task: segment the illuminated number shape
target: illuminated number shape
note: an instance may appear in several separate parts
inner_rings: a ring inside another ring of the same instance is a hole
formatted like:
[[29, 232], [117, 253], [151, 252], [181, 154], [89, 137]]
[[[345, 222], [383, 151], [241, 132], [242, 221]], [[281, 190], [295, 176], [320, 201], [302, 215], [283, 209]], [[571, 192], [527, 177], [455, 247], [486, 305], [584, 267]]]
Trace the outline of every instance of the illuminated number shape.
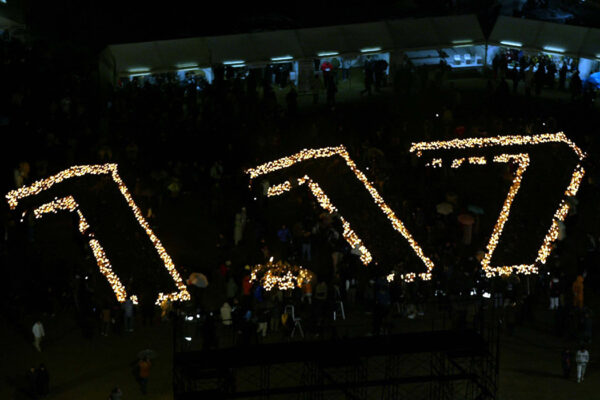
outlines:
[[[332, 157], [338, 156], [342, 158], [358, 180], [362, 183], [379, 209], [384, 213], [394, 230], [401, 234], [426, 267], [426, 272], [418, 274], [421, 279], [430, 281], [434, 263], [424, 253], [422, 249], [406, 228], [404, 224], [387, 204], [350, 157], [344, 146], [316, 149], [305, 149], [291, 156], [278, 159], [245, 171], [252, 179], [280, 170], [290, 167], [297, 163], [313, 159]], [[344, 229], [344, 238], [353, 247], [358, 246], [361, 253], [361, 260], [367, 265], [372, 259], [370, 252], [364, 245], [356, 233], [351, 229], [349, 224], [344, 217], [340, 216]], [[313, 194], [321, 206], [331, 213], [337, 210], [323, 191], [316, 182], [312, 181], [307, 175], [298, 179], [298, 184], [307, 183]], [[289, 181], [269, 188], [268, 196], [272, 196], [280, 194], [291, 189], [292, 185]], [[411, 281], [418, 275], [413, 273], [402, 274], [402, 280]]]
[[[491, 259], [501, 237], [505, 224], [508, 220], [512, 204], [519, 190], [525, 172], [530, 163], [530, 157], [528, 153], [504, 154], [493, 156], [493, 162], [515, 162], [517, 166], [513, 181], [493, 229], [492, 234], [486, 248], [486, 252], [481, 262], [484, 271], [487, 277], [499, 275], [507, 275], [513, 272], [529, 274], [538, 272], [537, 263], [545, 264], [552, 249], [552, 245], [559, 233], [559, 223], [565, 220], [569, 210], [568, 197], [576, 195], [584, 175], [585, 171], [581, 163], [586, 157], [585, 153], [562, 133], [525, 136], [500, 136], [488, 138], [455, 139], [450, 141], [424, 142], [413, 144], [410, 151], [415, 152], [419, 158], [427, 151], [455, 150], [493, 148], [501, 148], [511, 146], [532, 146], [550, 143], [559, 143], [566, 144], [577, 156], [578, 162], [571, 176], [570, 182], [553, 215], [551, 225], [543, 239], [534, 262], [503, 266], [491, 266]], [[467, 159], [469, 164], [484, 165], [488, 162], [484, 156], [456, 158], [452, 160], [451, 168], [459, 168]], [[426, 166], [441, 167], [443, 162], [441, 158], [433, 158]]]
[[[90, 175], [106, 175], [111, 177], [118, 187], [140, 226], [144, 229], [168, 272], [173, 280], [178, 291], [170, 293], [159, 293], [155, 304], [159, 304], [166, 300], [177, 301], [186, 301], [190, 299], [190, 295], [171, 258], [144, 218], [141, 211], [134, 201], [126, 186], [118, 174], [117, 164], [103, 164], [101, 165], [89, 165], [75, 166], [44, 179], [12, 191], [7, 194], [6, 198], [11, 209], [16, 209], [20, 200], [36, 195], [51, 188], [55, 185], [68, 179]], [[127, 294], [117, 275], [113, 271], [105, 252], [97, 239], [91, 237], [89, 243], [101, 272], [108, 280], [119, 302], [126, 301]], [[82, 234], [89, 230], [89, 225], [73, 196], [67, 196], [42, 205], [34, 210], [35, 216], [39, 218], [47, 213], [62, 210], [79, 213], [79, 229]], [[131, 295], [132, 300], [137, 303], [137, 296]]]

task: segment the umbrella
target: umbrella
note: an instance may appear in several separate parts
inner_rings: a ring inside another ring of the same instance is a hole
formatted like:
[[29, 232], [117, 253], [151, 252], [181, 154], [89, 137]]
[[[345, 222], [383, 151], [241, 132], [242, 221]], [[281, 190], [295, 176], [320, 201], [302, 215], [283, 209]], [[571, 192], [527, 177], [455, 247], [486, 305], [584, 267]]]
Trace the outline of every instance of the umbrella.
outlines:
[[453, 207], [450, 203], [444, 202], [442, 202], [436, 206], [436, 209], [438, 213], [444, 215], [448, 215], [452, 213], [453, 211]]
[[141, 351], [137, 355], [139, 359], [143, 359], [147, 357], [151, 359], [157, 357], [157, 352], [151, 349], [146, 349]]
[[458, 219], [459, 222], [464, 225], [470, 225], [474, 224], [475, 220], [473, 216], [469, 214], [460, 214], [457, 219]]
[[333, 69], [333, 65], [328, 61], [326, 61], [321, 64], [320, 68], [323, 72], [327, 72], [332, 70]]
[[478, 215], [482, 215], [484, 214], [484, 210], [481, 208], [475, 205], [469, 205], [467, 208], [468, 210], [474, 214]]
[[190, 275], [187, 281], [188, 285], [194, 285], [200, 288], [206, 288], [208, 285], [208, 281], [205, 275], [201, 273], [195, 272], [191, 274]]

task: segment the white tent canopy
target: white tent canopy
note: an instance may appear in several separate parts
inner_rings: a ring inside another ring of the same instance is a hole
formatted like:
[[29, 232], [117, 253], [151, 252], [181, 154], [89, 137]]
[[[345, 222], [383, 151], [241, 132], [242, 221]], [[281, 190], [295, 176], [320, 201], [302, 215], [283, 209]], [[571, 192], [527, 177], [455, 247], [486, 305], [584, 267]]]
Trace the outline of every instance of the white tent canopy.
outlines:
[[263, 63], [270, 62], [272, 58], [290, 56], [296, 59], [311, 59], [323, 52], [336, 52], [340, 54], [355, 54], [366, 48], [380, 48], [384, 51], [430, 48], [440, 48], [452, 46], [454, 41], [466, 41], [473, 44], [483, 44], [485, 40], [477, 19], [474, 15], [431, 18], [409, 19], [326, 27], [197, 38], [111, 45], [104, 51], [103, 60], [113, 60], [115, 73], [122, 76], [145, 71], [157, 72], [180, 69], [187, 65], [196, 65], [206, 67], [227, 61], [243, 61], [247, 63]]
[[491, 33], [488, 43], [493, 45], [512, 44], [521, 44], [521, 48], [587, 58], [596, 58], [600, 53], [600, 30], [592, 28], [560, 24], [501, 16], [497, 21]]
[[1, 14], [0, 15], [0, 30], [5, 30], [22, 26], [23, 25]]

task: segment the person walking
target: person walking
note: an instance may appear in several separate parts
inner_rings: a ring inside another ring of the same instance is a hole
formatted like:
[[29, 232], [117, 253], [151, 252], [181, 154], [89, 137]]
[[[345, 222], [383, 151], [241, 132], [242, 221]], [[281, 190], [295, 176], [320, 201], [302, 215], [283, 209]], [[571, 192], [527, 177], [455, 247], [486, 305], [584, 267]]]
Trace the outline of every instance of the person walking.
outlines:
[[150, 372], [151, 365], [152, 365], [148, 357], [145, 357], [138, 362], [139, 373], [138, 377], [140, 385], [141, 391], [144, 395], [147, 394], [147, 385]]
[[133, 302], [131, 298], [128, 298], [123, 305], [124, 313], [124, 319], [125, 331], [129, 332], [133, 332], [133, 306], [134, 306]]
[[40, 352], [42, 351], [40, 346], [42, 338], [46, 335], [45, 334], [44, 327], [41, 321], [37, 320], [34, 324], [32, 328], [33, 336], [34, 334], [34, 340], [33, 344], [36, 349]]
[[576, 353], [577, 375], [577, 382], [579, 383], [583, 382], [587, 364], [589, 360], [589, 353], [587, 349], [582, 345], [580, 349]]
[[583, 280], [583, 276], [579, 275], [576, 279], [572, 286], [573, 296], [573, 306], [581, 310], [583, 308], [584, 288]]
[[120, 388], [116, 387], [114, 387], [109, 396], [108, 400], [122, 400], [123, 393], [122, 392]]
[[319, 95], [322, 90], [324, 85], [323, 84], [318, 74], [314, 74], [314, 75], [310, 82], [310, 88], [313, 98], [313, 105], [317, 104], [319, 99]]
[[550, 283], [549, 291], [550, 297], [550, 305], [549, 309], [552, 310], [557, 310], [559, 307], [559, 300], [561, 287], [560, 286], [560, 282], [558, 278], [554, 277]]
[[49, 374], [44, 364], [43, 363], [38, 366], [37, 372], [37, 377], [36, 381], [37, 393], [43, 397], [47, 396], [50, 392], [50, 379]]
[[331, 77], [327, 79], [326, 87], [327, 99], [327, 105], [331, 108], [332, 112], [335, 108], [335, 97], [337, 90], [337, 86], [333, 77]]
[[566, 349], [562, 352], [561, 357], [561, 362], [563, 373], [564, 379], [568, 379], [570, 375], [572, 366], [572, 354], [570, 350]]
[[110, 332], [111, 318], [111, 313], [110, 306], [106, 303], [102, 310], [101, 315], [102, 328], [101, 329], [101, 335], [106, 336], [108, 336], [109, 330]]

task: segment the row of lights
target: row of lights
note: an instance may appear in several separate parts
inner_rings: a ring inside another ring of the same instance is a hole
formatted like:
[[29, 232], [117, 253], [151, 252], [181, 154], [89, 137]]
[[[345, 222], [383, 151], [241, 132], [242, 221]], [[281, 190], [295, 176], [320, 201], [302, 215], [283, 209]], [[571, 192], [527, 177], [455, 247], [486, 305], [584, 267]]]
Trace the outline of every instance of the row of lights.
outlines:
[[522, 181], [523, 175], [530, 163], [530, 159], [529, 155], [525, 153], [520, 154], [504, 154], [494, 157], [494, 162], [501, 163], [516, 162], [518, 165], [511, 187], [502, 207], [500, 214], [492, 232], [490, 239], [486, 248], [487, 250], [481, 262], [484, 271], [488, 277], [494, 276], [496, 272], [502, 275], [510, 274], [513, 270], [517, 270], [518, 272], [528, 274], [537, 272], [535, 265], [523, 265], [503, 267], [499, 267], [495, 268], [490, 266], [490, 261], [494, 251], [497, 246], [505, 224], [509, 217], [511, 207], [515, 197], [520, 187]]
[[[553, 134], [546, 134], [526, 136], [501, 136], [485, 138], [456, 139], [448, 141], [425, 142], [413, 143], [410, 150], [421, 157], [424, 151], [433, 150], [464, 149], [489, 147], [535, 145], [546, 143], [562, 143], [568, 145], [582, 162], [587, 155], [561, 132]], [[509, 216], [510, 208], [522, 180], [522, 176], [530, 162], [529, 154], [503, 154], [494, 157], [494, 162], [517, 162], [519, 166], [516, 173], [487, 247], [487, 251], [481, 262], [487, 277], [498, 275], [507, 275], [514, 271], [526, 274], [536, 273], [538, 269], [535, 263], [495, 267], [490, 266], [490, 262], [493, 252], [496, 248], [504, 226]], [[558, 236], [560, 222], [564, 221], [568, 213], [569, 207], [566, 198], [561, 200], [558, 208], [553, 217], [552, 224], [544, 238], [536, 259], [536, 263], [545, 264], [550, 253], [554, 242]], [[578, 164], [573, 172], [570, 183], [565, 192], [565, 196], [575, 196], [579, 188], [585, 172], [581, 164]], [[485, 164], [485, 157], [470, 157], [469, 162], [476, 164]], [[452, 167], [459, 165], [465, 160], [461, 161], [453, 160]]]
[[171, 293], [159, 293], [156, 303], [158, 305], [165, 301], [186, 301], [191, 299], [190, 295], [180, 275], [175, 268], [175, 265], [158, 238], [154, 233], [145, 219], [141, 211], [134, 201], [126, 186], [118, 174], [117, 164], [89, 165], [75, 166], [60, 172], [48, 178], [40, 180], [28, 186], [11, 191], [5, 196], [12, 210], [18, 205], [18, 201], [26, 197], [32, 196], [49, 189], [56, 184], [70, 178], [79, 177], [86, 175], [97, 175], [110, 174], [113, 180], [118, 186], [121, 193], [132, 210], [137, 221], [149, 237], [179, 291]]
[[[103, 248], [97, 239], [93, 238], [93, 233], [90, 233], [90, 237], [89, 244], [101, 273], [105, 276], [109, 283], [119, 302], [125, 302], [127, 298], [127, 294], [125, 288], [116, 274], [115, 274]], [[41, 218], [46, 214], [51, 213], [55, 214], [59, 211], [77, 212], [79, 218], [79, 222], [78, 226], [80, 233], [84, 234], [89, 230], [89, 225], [83, 214], [79, 208], [79, 205], [72, 196], [67, 196], [42, 205], [34, 210], [34, 214], [37, 219]], [[137, 305], [137, 298], [134, 294], [132, 301]]]
[[520, 135], [512, 135], [491, 137], [479, 138], [457, 139], [446, 141], [438, 141], [413, 143], [409, 151], [414, 152], [420, 157], [423, 151], [430, 150], [464, 149], [503, 146], [530, 145], [538, 145], [544, 143], [563, 143], [568, 145], [582, 161], [586, 154], [574, 143], [565, 136], [563, 132], [551, 134], [529, 135], [522, 136]]
[[[485, 165], [487, 162], [485, 158], [486, 157], [470, 157], [466, 158], [462, 157], [464, 158], [458, 158], [453, 160], [451, 164], [451, 168], [457, 168], [461, 166], [466, 160], [470, 163], [468, 164], [479, 165]], [[440, 160], [439, 162], [439, 166], [441, 166], [441, 158], [436, 160]]]
[[[355, 232], [351, 228], [349, 222], [344, 219], [344, 217], [338, 214], [343, 227], [343, 231], [342, 235], [352, 248], [357, 248], [360, 253], [360, 258], [364, 265], [368, 265], [372, 260], [372, 255]], [[298, 179], [298, 184], [301, 185], [307, 183], [311, 191], [321, 206], [331, 214], [337, 213], [338, 212], [337, 208], [333, 205], [328, 197], [317, 183], [305, 175], [304, 177]]]
[[[128, 71], [130, 77], [143, 76], [151, 75], [151, 69], [147, 67], [136, 67], [134, 68], [129, 68]], [[177, 64], [176, 66], [179, 71], [187, 71], [201, 69], [198, 63], [186, 63], [184, 64]], [[246, 66], [246, 60], [225, 60], [221, 64], [235, 68], [244, 67]], [[276, 63], [289, 62], [294, 60], [294, 56], [288, 54], [288, 55], [279, 56], [270, 58], [270, 62]], [[377, 46], [366, 47], [359, 50], [362, 54], [370, 53], [374, 53], [382, 51], [382, 47]], [[340, 54], [338, 51], [322, 51], [317, 53], [317, 57], [323, 57], [336, 56]]]

